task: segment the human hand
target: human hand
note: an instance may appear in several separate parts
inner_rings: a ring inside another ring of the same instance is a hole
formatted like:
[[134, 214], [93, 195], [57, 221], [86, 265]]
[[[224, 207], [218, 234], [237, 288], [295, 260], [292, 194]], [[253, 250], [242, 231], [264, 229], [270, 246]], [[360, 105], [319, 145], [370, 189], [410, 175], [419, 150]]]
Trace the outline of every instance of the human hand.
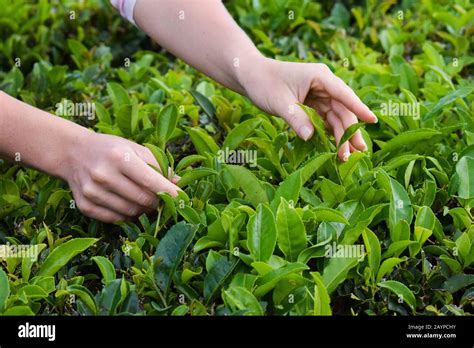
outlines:
[[[332, 73], [326, 65], [317, 63], [299, 63], [279, 61], [262, 57], [255, 57], [251, 64], [246, 64], [248, 71], [244, 68], [240, 73], [239, 79], [248, 97], [259, 107], [266, 112], [283, 117], [302, 139], [307, 140], [313, 135], [314, 128], [309, 118], [296, 103], [302, 103], [314, 108], [325, 121], [326, 125], [333, 133], [338, 144], [346, 129], [360, 120], [371, 123], [377, 123], [377, 118], [373, 113], [342, 80]], [[367, 148], [359, 129], [349, 141], [340, 146], [338, 153], [340, 160], [347, 161], [351, 152], [359, 150], [364, 152]]]
[[170, 181], [152, 168], [148, 164], [158, 168], [160, 167], [149, 149], [126, 139], [115, 136], [87, 132], [78, 144], [73, 155], [67, 160], [68, 165], [62, 176], [69, 184], [74, 196], [77, 206], [83, 214], [98, 220], [109, 223], [129, 220], [142, 214], [152, 212], [157, 206], [156, 193], [165, 191], [176, 197], [179, 188], [175, 185], [177, 177]]

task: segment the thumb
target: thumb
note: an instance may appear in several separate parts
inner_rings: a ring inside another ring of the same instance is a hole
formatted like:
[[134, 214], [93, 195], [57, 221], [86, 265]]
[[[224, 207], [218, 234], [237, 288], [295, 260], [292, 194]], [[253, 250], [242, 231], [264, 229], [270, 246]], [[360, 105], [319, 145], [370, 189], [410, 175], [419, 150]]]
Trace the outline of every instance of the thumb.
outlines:
[[288, 101], [283, 107], [281, 111], [280, 116], [284, 118], [290, 126], [297, 134], [300, 138], [306, 141], [311, 138], [314, 132], [314, 128], [309, 118], [301, 107], [297, 103], [299, 101]]

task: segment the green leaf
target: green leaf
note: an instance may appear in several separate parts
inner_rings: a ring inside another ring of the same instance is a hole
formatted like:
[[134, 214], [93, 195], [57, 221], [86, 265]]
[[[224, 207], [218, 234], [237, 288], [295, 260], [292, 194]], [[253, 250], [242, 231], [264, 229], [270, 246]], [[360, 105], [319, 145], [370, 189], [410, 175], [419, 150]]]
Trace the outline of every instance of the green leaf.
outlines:
[[459, 185], [457, 191], [460, 198], [467, 199], [474, 198], [474, 158], [469, 156], [464, 156], [459, 159], [456, 165], [456, 173], [459, 179]]
[[438, 135], [442, 134], [441, 132], [433, 129], [416, 129], [414, 130], [410, 130], [400, 134], [392, 138], [387, 142], [383, 145], [382, 149], [374, 153], [375, 163], [380, 162], [386, 155], [391, 154], [400, 149], [405, 147], [409, 147], [418, 142], [424, 141]]
[[223, 298], [227, 306], [231, 308], [234, 311], [244, 311], [248, 315], [263, 315], [264, 312], [260, 304], [254, 295], [250, 291], [243, 287], [232, 287], [227, 290], [223, 292]]
[[391, 230], [396, 226], [399, 221], [404, 220], [410, 224], [413, 216], [413, 211], [411, 202], [407, 192], [399, 182], [394, 179], [389, 177], [382, 169], [376, 177], [381, 180], [379, 181], [390, 196], [389, 221], [389, 227]]
[[124, 280], [120, 279], [115, 279], [105, 286], [102, 290], [100, 296], [98, 305], [100, 312], [104, 312], [109, 315], [113, 315], [117, 313], [117, 309], [121, 302], [124, 298], [121, 290]]
[[159, 168], [154, 168], [157, 170], [165, 177], [168, 178], [169, 174], [169, 163], [168, 158], [162, 149], [152, 144], [147, 143], [145, 144], [144, 144], [151, 152], [155, 158], [159, 166]]
[[256, 208], [260, 203], [268, 203], [268, 198], [266, 192], [263, 186], [253, 173], [249, 170], [241, 166], [231, 165], [227, 165], [225, 169], [227, 171], [231, 174], [233, 178], [238, 184], [246, 195], [246, 199]]
[[216, 175], [219, 173], [214, 170], [207, 168], [196, 168], [198, 169], [194, 169], [183, 172], [180, 181], [179, 179], [178, 185], [179, 187], [183, 187], [192, 183], [202, 178], [212, 175]]
[[256, 128], [260, 125], [262, 121], [261, 119], [254, 118], [245, 121], [241, 123], [231, 130], [225, 139], [222, 148], [224, 149], [233, 150], [237, 148], [241, 143], [251, 135]]
[[273, 211], [276, 211], [279, 205], [282, 198], [290, 202], [291, 205], [295, 205], [298, 199], [302, 185], [301, 175], [301, 171], [298, 170], [286, 178], [280, 185], [277, 189], [275, 193], [274, 197], [271, 203], [271, 207]]
[[53, 250], [52, 251], [41, 265], [38, 275], [41, 276], [52, 276], [55, 274], [63, 267], [75, 256], [81, 253], [88, 248], [94, 244], [99, 240], [95, 238], [77, 238], [68, 241], [60, 245]]
[[300, 103], [298, 104], [303, 110], [307, 115], [311, 121], [315, 129], [315, 133], [311, 139], [315, 139], [318, 143], [319, 142], [322, 148], [322, 151], [328, 152], [331, 148], [331, 144], [326, 132], [325, 127], [321, 119], [313, 108]]
[[404, 88], [409, 90], [416, 95], [418, 91], [417, 77], [415, 71], [410, 65], [406, 63], [403, 57], [399, 55], [391, 56], [389, 60], [393, 72], [400, 76], [400, 88]]
[[442, 56], [434, 47], [431, 43], [427, 41], [423, 45], [423, 50], [425, 54], [428, 58], [431, 63], [432, 64], [441, 68], [444, 68], [445, 66], [444, 60]]
[[457, 274], [452, 276], [443, 283], [443, 288], [450, 292], [450, 293], [454, 293], [473, 284], [474, 284], [474, 275], [470, 274]]
[[227, 257], [221, 256], [212, 266], [208, 271], [207, 275], [204, 279], [203, 290], [203, 294], [206, 301], [208, 303], [212, 300], [216, 293], [218, 289], [222, 287], [226, 280], [230, 275], [238, 262], [232, 260], [228, 260]]
[[22, 306], [18, 306], [12, 307], [6, 310], [3, 314], [5, 316], [34, 316], [35, 314], [31, 309], [29, 306], [25, 306], [21, 305]]
[[305, 227], [301, 218], [294, 208], [283, 198], [282, 198], [276, 214], [277, 229], [278, 235], [278, 245], [280, 249], [285, 255], [288, 261], [296, 261], [299, 253], [307, 246]]
[[349, 222], [344, 215], [344, 214], [337, 210], [325, 207], [315, 207], [310, 211], [314, 212], [315, 217], [318, 221], [343, 223], [344, 224], [349, 225]]
[[10, 288], [7, 274], [1, 269], [0, 270], [0, 313], [4, 311], [6, 304], [8, 298], [10, 294]]
[[409, 240], [404, 240], [400, 241], [397, 241], [390, 244], [388, 249], [387, 250], [382, 256], [384, 259], [390, 257], [394, 255], [396, 256], [400, 255], [403, 251], [404, 250], [411, 245], [418, 244], [420, 244], [418, 242]]
[[352, 137], [357, 131], [360, 128], [364, 126], [364, 123], [359, 122], [353, 124], [347, 128], [346, 129], [344, 132], [343, 136], [341, 138], [337, 148], [339, 150], [342, 145], [346, 142], [352, 138]]
[[446, 95], [439, 100], [430, 111], [423, 116], [422, 119], [425, 122], [431, 119], [443, 108], [452, 103], [459, 98], [463, 98], [471, 94], [474, 88], [465, 86], [461, 88]]
[[99, 268], [103, 277], [103, 281], [105, 285], [106, 284], [110, 283], [112, 280], [116, 279], [116, 274], [115, 269], [112, 263], [106, 258], [102, 256], [96, 256], [91, 258], [97, 265]]
[[177, 165], [175, 169], [176, 172], [181, 172], [179, 171], [184, 170], [194, 162], [203, 161], [207, 159], [205, 156], [197, 155], [190, 155], [185, 157], [177, 164]]
[[328, 292], [321, 276], [318, 272], [312, 272], [310, 273], [313, 278], [315, 283], [314, 296], [314, 312], [313, 310], [314, 315], [322, 316], [327, 315], [332, 315], [330, 304], [330, 298]]
[[254, 292], [255, 296], [259, 297], [263, 296], [275, 287], [278, 282], [282, 279], [291, 274], [303, 271], [308, 269], [308, 266], [297, 262], [293, 263], [290, 263], [269, 272], [264, 275], [257, 280], [257, 287]]
[[433, 234], [437, 220], [433, 212], [429, 207], [424, 206], [419, 208], [416, 218], [415, 224], [414, 235], [416, 242], [417, 240], [422, 246], [428, 238]]
[[471, 240], [468, 234], [468, 233], [463, 232], [456, 240], [456, 246], [458, 253], [461, 257], [464, 262], [465, 266], [467, 267], [470, 262], [470, 252], [472, 247]]
[[166, 294], [169, 289], [177, 268], [181, 262], [185, 252], [192, 240], [197, 229], [197, 227], [183, 222], [180, 222], [169, 229], [163, 238], [159, 243], [155, 253], [155, 259], [159, 259], [160, 261], [155, 271], [155, 279], [157, 284]]
[[214, 155], [218, 152], [219, 148], [212, 137], [204, 130], [200, 128], [194, 128], [186, 127], [190, 137], [199, 155], [205, 156], [207, 152]]
[[137, 126], [138, 122], [138, 106], [135, 104], [130, 104], [126, 105], [122, 105], [116, 114], [116, 121], [118, 127], [125, 137], [130, 137], [136, 133]]
[[166, 143], [171, 136], [176, 127], [178, 119], [178, 112], [176, 106], [173, 104], [171, 104], [166, 106], [160, 111], [156, 125], [156, 134], [158, 141], [159, 147], [163, 149]]
[[127, 91], [120, 85], [119, 84], [114, 82], [111, 82], [107, 84], [107, 91], [111, 100], [113, 105], [114, 113], [117, 115], [122, 107], [127, 105], [131, 105], [131, 101]]
[[346, 279], [348, 273], [352, 268], [356, 266], [358, 262], [358, 258], [350, 258], [332, 257], [324, 268], [322, 278], [328, 292], [330, 294], [336, 289], [338, 285]]
[[277, 237], [277, 231], [275, 223], [275, 218], [272, 211], [265, 205], [259, 204], [256, 210], [256, 213], [250, 217], [247, 226], [248, 237], [247, 244], [250, 252], [255, 261], [262, 261], [267, 262], [273, 254], [275, 248]]
[[416, 309], [416, 299], [412, 291], [405, 285], [397, 281], [389, 280], [387, 281], [378, 283], [378, 286], [385, 288], [391, 291], [399, 297], [399, 299], [406, 303], [414, 310]]
[[363, 230], [362, 234], [368, 257], [368, 264], [372, 275], [372, 279], [375, 280], [380, 265], [381, 257], [381, 253], [380, 242], [374, 232], [373, 232], [367, 228]]
[[23, 280], [28, 281], [30, 277], [31, 271], [31, 269], [33, 265], [37, 260], [39, 254], [46, 246], [46, 244], [39, 244], [35, 245], [30, 246], [30, 252], [34, 253], [28, 257], [26, 257], [22, 259], [21, 273], [22, 273]]
[[333, 153], [322, 153], [317, 155], [303, 164], [300, 168], [301, 172], [301, 176], [302, 184], [306, 183], [317, 170], [323, 166], [326, 162], [326, 161], [335, 156], [335, 154]]
[[213, 104], [211, 103], [207, 97], [197, 91], [190, 91], [192, 95], [197, 102], [208, 116], [212, 118], [214, 118], [215, 114], [215, 108]]
[[379, 269], [377, 274], [376, 281], [378, 284], [382, 279], [383, 277], [391, 272], [395, 266], [402, 262], [405, 259], [397, 258], [389, 258], [385, 260], [384, 260]]

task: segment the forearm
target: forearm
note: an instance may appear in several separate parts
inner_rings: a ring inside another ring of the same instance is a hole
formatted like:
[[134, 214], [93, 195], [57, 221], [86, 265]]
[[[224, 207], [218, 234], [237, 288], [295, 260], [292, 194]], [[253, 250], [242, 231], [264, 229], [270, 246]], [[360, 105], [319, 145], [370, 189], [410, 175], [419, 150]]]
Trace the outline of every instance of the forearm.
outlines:
[[73, 154], [75, 146], [79, 146], [82, 140], [90, 131], [85, 128], [71, 122], [38, 109], [13, 98], [0, 91], [0, 157], [12, 160], [64, 179], [68, 164], [68, 160]]
[[135, 20], [140, 28], [144, 30], [149, 36], [170, 52], [217, 81], [223, 85], [245, 95], [245, 80], [251, 70], [256, 68], [259, 62], [265, 59], [245, 33], [236, 23], [219, 0], [139, 0], [136, 5], [134, 15]]

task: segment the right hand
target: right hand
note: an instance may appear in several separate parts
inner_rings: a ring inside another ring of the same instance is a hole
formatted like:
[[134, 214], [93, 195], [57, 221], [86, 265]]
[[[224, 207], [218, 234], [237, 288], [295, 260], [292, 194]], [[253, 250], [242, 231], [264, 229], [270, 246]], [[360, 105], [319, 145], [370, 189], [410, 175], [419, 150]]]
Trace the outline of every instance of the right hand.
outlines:
[[64, 171], [63, 178], [68, 182], [71, 189], [77, 206], [84, 215], [104, 222], [111, 223], [129, 220], [142, 214], [152, 212], [157, 206], [157, 198], [156, 193], [165, 191], [176, 197], [179, 188], [175, 185], [177, 176], [170, 181], [148, 165], [148, 163], [159, 169], [159, 165], [149, 149], [126, 139], [115, 136], [89, 132], [80, 142], [78, 148], [73, 150], [73, 155], [66, 161], [67, 167]]

